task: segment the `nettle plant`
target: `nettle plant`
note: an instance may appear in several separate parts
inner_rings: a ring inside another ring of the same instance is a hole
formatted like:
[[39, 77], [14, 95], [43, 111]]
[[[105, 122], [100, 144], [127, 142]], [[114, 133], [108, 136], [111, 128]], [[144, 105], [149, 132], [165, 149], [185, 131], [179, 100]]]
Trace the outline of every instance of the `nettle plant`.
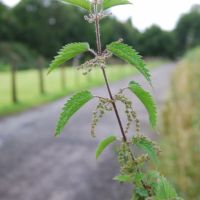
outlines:
[[[127, 87], [119, 90], [117, 94], [112, 93], [108, 80], [106, 72], [106, 61], [114, 55], [133, 66], [141, 73], [151, 86], [151, 76], [149, 71], [141, 57], [133, 48], [123, 43], [122, 39], [107, 45], [105, 50], [102, 50], [100, 28], [100, 21], [104, 18], [110, 15], [107, 10], [114, 6], [128, 4], [132, 3], [128, 0], [63, 0], [64, 3], [71, 4], [79, 7], [85, 10], [89, 13], [85, 18], [86, 21], [95, 25], [97, 51], [93, 50], [87, 42], [81, 42], [68, 44], [61, 49], [58, 54], [52, 62], [49, 69], [49, 73], [67, 61], [85, 52], [90, 52], [94, 57], [94, 58], [81, 65], [78, 69], [82, 70], [84, 75], [86, 75], [93, 70], [92, 69], [97, 67], [101, 69], [109, 96], [109, 98], [95, 96], [89, 91], [82, 91], [76, 94], [69, 99], [64, 106], [63, 110], [58, 121], [56, 129], [56, 136], [59, 136], [64, 127], [69, 120], [81, 107], [94, 98], [99, 100], [99, 102], [93, 114], [91, 134], [94, 138], [96, 134], [96, 127], [99, 120], [108, 112], [114, 112], [116, 116], [122, 138], [118, 138], [114, 135], [110, 135], [98, 145], [96, 152], [96, 158], [98, 158], [108, 145], [115, 143], [117, 147], [117, 155], [120, 168], [120, 174], [113, 178], [120, 183], [129, 183], [133, 185], [133, 194], [131, 199], [138, 200], [148, 199], [157, 200], [174, 200], [180, 199], [177, 195], [175, 190], [167, 180], [156, 171], [149, 171], [146, 166], [149, 161], [156, 163], [158, 163], [158, 157], [160, 150], [157, 144], [145, 136], [141, 134], [140, 126], [140, 122], [134, 109], [131, 101], [124, 95], [124, 91], [128, 90], [135, 95], [144, 105], [148, 112], [150, 124], [154, 128], [156, 127], [157, 117], [156, 107], [152, 97], [149, 92], [145, 91], [137, 82], [131, 81]], [[116, 105], [116, 101], [124, 105], [127, 118], [126, 126], [124, 129], [120, 114]], [[135, 133], [130, 137], [127, 136], [133, 122], [135, 125]]]

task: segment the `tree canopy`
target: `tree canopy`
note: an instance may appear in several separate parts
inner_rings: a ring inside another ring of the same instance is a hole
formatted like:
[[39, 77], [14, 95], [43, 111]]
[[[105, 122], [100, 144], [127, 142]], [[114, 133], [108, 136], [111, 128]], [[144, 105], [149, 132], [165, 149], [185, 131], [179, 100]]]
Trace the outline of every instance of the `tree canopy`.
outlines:
[[[92, 26], [84, 20], [85, 11], [79, 10], [81, 9], [65, 5], [53, 0], [21, 0], [19, 4], [12, 8], [7, 8], [0, 0], [0, 42], [22, 44], [17, 46], [24, 49], [30, 49], [30, 53], [35, 52], [48, 60], [53, 58], [53, 57], [61, 46], [75, 41], [84, 42], [89, 42], [91, 47], [95, 49], [95, 33]], [[161, 57], [174, 58], [183, 54], [185, 50], [200, 44], [200, 7], [197, 5], [192, 8], [190, 12], [182, 16], [178, 22], [174, 31], [164, 31], [159, 27], [154, 25], [150, 27], [143, 32], [141, 32], [134, 26], [130, 18], [125, 22], [120, 22], [113, 16], [103, 20], [102, 25], [102, 41], [104, 48], [107, 43], [123, 38], [125, 42], [132, 46], [144, 56], [152, 57], [157, 56]], [[12, 50], [13, 45], [7, 45]], [[23, 48], [22, 45], [27, 46]], [[1, 53], [0, 58], [3, 56]]]
[[181, 53], [182, 53], [189, 49], [198, 45], [200, 45], [200, 5], [196, 5], [194, 6], [193, 6], [190, 12], [182, 16], [178, 22], [176, 27], [175, 31], [177, 42], [177, 50]]

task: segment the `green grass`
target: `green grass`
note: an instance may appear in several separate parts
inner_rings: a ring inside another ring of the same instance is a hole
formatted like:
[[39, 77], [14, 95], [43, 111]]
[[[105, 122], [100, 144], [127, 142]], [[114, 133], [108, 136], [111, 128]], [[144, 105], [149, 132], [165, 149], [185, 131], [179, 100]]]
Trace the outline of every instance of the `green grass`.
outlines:
[[[80, 71], [72, 68], [66, 68], [65, 71], [66, 89], [63, 90], [61, 83], [61, 70], [54, 71], [50, 75], [46, 76], [46, 71], [44, 76], [45, 80], [45, 94], [41, 95], [39, 91], [39, 85], [38, 72], [35, 70], [21, 71], [17, 72], [17, 90], [19, 102], [16, 104], [12, 104], [11, 91], [11, 78], [9, 72], [0, 72], [0, 108], [0, 116], [3, 116], [23, 111], [29, 108], [32, 108], [39, 105], [50, 102], [70, 94], [77, 91], [94, 87], [102, 85], [104, 82], [101, 71], [98, 69], [93, 70], [88, 76], [83, 76]], [[126, 65], [122, 66], [116, 66], [108, 67], [107, 70], [109, 81], [113, 82], [119, 80], [136, 73], [136, 71], [134, 67]], [[152, 61], [148, 63], [150, 67], [156, 66], [164, 62], [162, 61]]]

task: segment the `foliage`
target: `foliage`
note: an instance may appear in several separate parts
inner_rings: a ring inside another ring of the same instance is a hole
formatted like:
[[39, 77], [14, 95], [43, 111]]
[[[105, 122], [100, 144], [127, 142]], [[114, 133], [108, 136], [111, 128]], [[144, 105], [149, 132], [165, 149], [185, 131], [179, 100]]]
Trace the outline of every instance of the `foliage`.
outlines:
[[154, 102], [153, 98], [150, 94], [150, 93], [146, 91], [137, 83], [133, 81], [132, 80], [129, 84], [129, 88], [140, 100], [142, 102], [146, 108], [149, 114], [149, 120], [153, 128], [157, 127], [156, 126], [157, 120], [157, 115], [156, 106]]
[[0, 65], [2, 65], [2, 67], [0, 67], [0, 69], [3, 68], [3, 65], [11, 66], [14, 64], [16, 65], [17, 69], [21, 70], [24, 69], [32, 68], [33, 66], [36, 67], [40, 64], [41, 60], [43, 65], [46, 65], [46, 59], [36, 53], [35, 51], [20, 43], [15, 43], [1, 42], [0, 45]]
[[155, 200], [162, 200], [173, 199], [177, 199], [177, 195], [175, 190], [167, 180], [165, 177], [161, 176], [159, 179], [158, 184], [156, 188]]
[[116, 137], [114, 136], [108, 136], [107, 138], [100, 142], [96, 150], [96, 158], [98, 158], [107, 146], [114, 142], [115, 140], [116, 142]]
[[[118, 21], [115, 17], [111, 16], [112, 17], [106, 18], [102, 21], [102, 25], [101, 28], [102, 32], [106, 32], [107, 33], [106, 35], [102, 35], [102, 43], [103, 47], [104, 47], [112, 41], [116, 41], [120, 38], [122, 38], [124, 39], [124, 42], [130, 45], [135, 45], [137, 50], [139, 47], [138, 41], [141, 33], [134, 27], [133, 27], [131, 18], [126, 21], [127, 22], [122, 22]], [[125, 39], [124, 36], [124, 35], [126, 35]], [[115, 32], [115, 34], [112, 33]]]
[[177, 43], [177, 50], [179, 53], [179, 55], [182, 55], [185, 51], [194, 47], [200, 45], [200, 36], [199, 38], [200, 32], [200, 10], [198, 5], [197, 5], [193, 7], [189, 13], [183, 15], [178, 22], [176, 27], [175, 30], [176, 37]]
[[[67, 0], [64, 2], [72, 2], [86, 9], [79, 9], [79, 7], [66, 6], [57, 1], [47, 0], [21, 0], [19, 4], [12, 8], [8, 8], [2, 3], [0, 3], [0, 22], [1, 26], [0, 33], [0, 42], [16, 42], [21, 43], [39, 54], [46, 59], [50, 59], [54, 56], [61, 46], [67, 43], [72, 43], [75, 41], [89, 41], [91, 48], [95, 48], [95, 39], [94, 35], [90, 34], [93, 30], [92, 28], [83, 18], [89, 8], [88, 1], [75, 0], [77, 1]], [[144, 56], [147, 57], [163, 57], [175, 59], [187, 49], [199, 44], [199, 34], [200, 18], [198, 9], [193, 8], [189, 13], [180, 18], [175, 29], [170, 32], [164, 31], [160, 28], [156, 26], [152, 26], [143, 32], [137, 30], [130, 19], [123, 23], [118, 20], [114, 17], [105, 18], [102, 22], [102, 31], [107, 33], [106, 35], [102, 35], [102, 46], [123, 37], [125, 34], [124, 42], [131, 46], [132, 46]], [[112, 6], [130, 2], [127, 0], [108, 0], [104, 2], [104, 9], [109, 8]], [[87, 60], [87, 55], [83, 58]]]
[[56, 136], [60, 134], [62, 130], [68, 121], [81, 107], [93, 98], [92, 94], [88, 91], [83, 91], [81, 92], [80, 92], [71, 97], [72, 98], [68, 100], [64, 106], [56, 127]]
[[[113, 54], [135, 66], [142, 75], [151, 83], [150, 74], [148, 69], [139, 55], [133, 48], [125, 44], [120, 41], [109, 44], [105, 50], [102, 50], [100, 24], [101, 19], [107, 17], [107, 13], [103, 12], [104, 7], [108, 0], [93, 0], [91, 3], [92, 8], [89, 13], [85, 18], [89, 23], [94, 23], [95, 27], [97, 50], [90, 50], [94, 57], [82, 65], [79, 70], [83, 70], [83, 74], [86, 75], [92, 71], [96, 67], [100, 68], [106, 85], [109, 98], [98, 96], [94, 96], [99, 102], [93, 115], [92, 129], [91, 134], [95, 137], [95, 128], [99, 120], [103, 117], [105, 113], [114, 111], [121, 133], [122, 138], [119, 139], [119, 143], [117, 146], [117, 155], [120, 168], [120, 175], [114, 178], [116, 180], [120, 182], [129, 182], [133, 187], [134, 193], [132, 198], [141, 200], [154, 198], [156, 200], [161, 199], [165, 200], [177, 197], [175, 191], [163, 176], [153, 182], [147, 181], [148, 170], [145, 170], [144, 167], [148, 161], [157, 161], [157, 155], [161, 152], [157, 146], [152, 140], [148, 139], [139, 133], [140, 129], [140, 121], [137, 117], [137, 115], [133, 108], [132, 103], [123, 93], [128, 88], [120, 89], [117, 94], [113, 95], [108, 81], [106, 64], [107, 60], [111, 58]], [[66, 124], [71, 117], [76, 112], [86, 103], [93, 98], [92, 94], [88, 91], [84, 91], [76, 94], [69, 100], [67, 102], [64, 107], [57, 124], [56, 135], [59, 135]], [[151, 95], [143, 89], [140, 85], [135, 82], [131, 82], [128, 87], [141, 101], [148, 110], [152, 126], [156, 127], [156, 110]], [[65, 46], [60, 52], [58, 57], [56, 57], [50, 69], [56, 67], [63, 62], [74, 57], [81, 52], [88, 50], [89, 45], [83, 44], [69, 45]], [[96, 152], [96, 157], [98, 158], [104, 150], [104, 149], [117, 140], [116, 136], [110, 136], [99, 143]], [[127, 116], [127, 125], [125, 130], [122, 123], [121, 116], [118, 110], [116, 102], [122, 103], [125, 107], [125, 113]], [[130, 128], [130, 124], [135, 121], [137, 135], [130, 139], [127, 135]], [[128, 1], [114, 0], [110, 2], [110, 7], [120, 4], [126, 3]], [[133, 147], [137, 147], [143, 151], [133, 154]], [[73, 3], [76, 7], [78, 0]]]
[[183, 196], [187, 199], [195, 200], [200, 198], [199, 192], [200, 178], [199, 170], [200, 160], [199, 152], [200, 140], [199, 134], [200, 126], [200, 77], [199, 65], [200, 61], [200, 46], [187, 53], [179, 64], [173, 75], [170, 90], [170, 95], [165, 104], [162, 114], [162, 127], [161, 131], [163, 134], [161, 140], [162, 141], [164, 150], [161, 159], [161, 168], [168, 178], [172, 180], [181, 194]]
[[138, 39], [141, 45], [139, 48], [140, 52], [141, 50], [142, 55], [149, 56], [155, 56], [155, 57], [159, 56], [168, 58], [172, 59], [176, 58], [177, 52], [176, 45], [176, 41], [177, 39], [173, 31], [171, 32], [164, 31], [159, 27], [155, 25], [152, 25], [152, 26], [146, 29], [144, 33], [140, 35], [139, 39]]
[[103, 3], [103, 7], [105, 10], [115, 6], [121, 5], [130, 4], [130, 0], [104, 0]]
[[136, 51], [129, 46], [120, 42], [114, 42], [109, 45], [107, 45], [107, 49], [115, 55], [129, 63], [135, 66], [144, 76], [149, 82], [151, 82], [150, 75], [149, 71], [144, 62], [141, 58]]
[[74, 57], [89, 50], [89, 44], [87, 43], [74, 43], [66, 45], [59, 51], [59, 53], [58, 54], [52, 62], [50, 66], [50, 68], [48, 73], [49, 73], [53, 70], [60, 66], [62, 64]]
[[133, 178], [129, 175], [120, 175], [116, 176], [112, 179], [119, 182], [120, 183], [129, 183], [133, 182]]
[[61, 0], [64, 2], [75, 5], [84, 9], [85, 9], [89, 11], [91, 8], [91, 4], [90, 6], [89, 0]]
[[157, 163], [158, 161], [157, 152], [159, 152], [158, 148], [157, 148], [155, 143], [154, 143], [149, 139], [143, 136], [135, 136], [137, 137], [133, 137], [132, 140], [132, 144], [137, 146], [141, 149], [145, 151], [152, 160]]
[[[65, 6], [56, 1], [34, 0], [23, 0], [10, 11], [13, 17], [6, 20], [8, 25], [10, 24], [11, 27], [15, 27], [15, 31], [12, 32], [12, 41], [16, 40], [27, 45], [33, 49], [37, 49], [37, 53], [38, 52], [47, 58], [52, 58], [59, 49], [60, 47], [67, 43], [71, 43], [76, 40], [81, 42], [84, 41], [91, 41], [92, 39], [88, 33], [88, 32], [92, 31], [89, 25], [87, 25], [82, 17], [86, 13], [78, 8]], [[79, 34], [81, 29], [81, 34]]]

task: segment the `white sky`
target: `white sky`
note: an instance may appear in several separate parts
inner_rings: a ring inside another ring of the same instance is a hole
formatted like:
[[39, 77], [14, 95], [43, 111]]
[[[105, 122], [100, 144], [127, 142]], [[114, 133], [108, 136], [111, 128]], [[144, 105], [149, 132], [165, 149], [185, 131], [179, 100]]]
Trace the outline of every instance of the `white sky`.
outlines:
[[[129, 17], [132, 17], [133, 23], [139, 30], [143, 30], [153, 24], [157, 24], [165, 30], [172, 30], [175, 26], [180, 16], [184, 13], [188, 12], [193, 4], [200, 4], [200, 0], [131, 0], [135, 3], [134, 4], [133, 6], [121, 6], [113, 9], [113, 13], [121, 20], [125, 20]], [[1, 0], [5, 3], [10, 6], [12, 6], [19, 2], [19, 0]]]

